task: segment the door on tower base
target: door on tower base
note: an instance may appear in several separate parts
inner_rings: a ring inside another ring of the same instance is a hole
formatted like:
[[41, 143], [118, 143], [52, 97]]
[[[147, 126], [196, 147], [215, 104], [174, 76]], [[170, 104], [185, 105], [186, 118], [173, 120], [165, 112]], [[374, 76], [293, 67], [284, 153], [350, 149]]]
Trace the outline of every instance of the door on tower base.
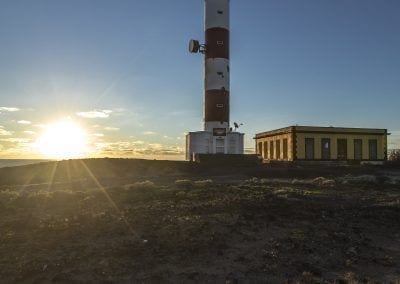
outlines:
[[221, 138], [216, 138], [216, 154], [224, 154], [225, 152], [225, 140]]

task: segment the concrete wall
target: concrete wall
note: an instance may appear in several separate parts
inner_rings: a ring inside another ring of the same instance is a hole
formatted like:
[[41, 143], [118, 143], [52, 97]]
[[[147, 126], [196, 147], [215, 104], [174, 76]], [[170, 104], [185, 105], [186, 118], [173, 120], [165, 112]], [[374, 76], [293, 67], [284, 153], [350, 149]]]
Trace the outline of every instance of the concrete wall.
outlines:
[[[292, 133], [284, 133], [286, 134], [281, 134], [269, 137], [259, 138], [261, 139], [256, 139], [256, 150], [257, 154], [263, 157], [263, 159], [268, 160], [291, 161], [293, 161], [293, 148]], [[287, 158], [283, 158], [283, 141], [285, 138], [288, 141]], [[277, 146], [277, 141], [280, 141], [280, 154], [278, 159]], [[273, 148], [271, 152], [270, 142], [273, 142]], [[260, 150], [259, 143], [263, 144]], [[267, 143], [267, 147], [265, 149], [265, 143]]]
[[296, 133], [296, 145], [297, 159], [305, 159], [305, 138], [314, 138], [314, 157], [317, 161], [322, 158], [321, 153], [321, 139], [325, 138], [329, 138], [331, 142], [331, 159], [336, 160], [337, 158], [337, 139], [347, 139], [347, 160], [354, 160], [354, 139], [362, 139], [362, 160], [369, 160], [369, 139], [377, 139], [377, 157], [379, 161], [385, 159], [386, 143], [386, 135], [379, 135], [373, 134], [369, 135], [363, 134], [342, 134], [338, 133], [334, 134], [312, 133]]
[[224, 136], [214, 136], [213, 132], [205, 131], [200, 131], [196, 132], [189, 132], [186, 136], [186, 160], [193, 161], [195, 154], [215, 154], [219, 153], [224, 154], [243, 154], [244, 150], [244, 134], [237, 132], [229, 132]]

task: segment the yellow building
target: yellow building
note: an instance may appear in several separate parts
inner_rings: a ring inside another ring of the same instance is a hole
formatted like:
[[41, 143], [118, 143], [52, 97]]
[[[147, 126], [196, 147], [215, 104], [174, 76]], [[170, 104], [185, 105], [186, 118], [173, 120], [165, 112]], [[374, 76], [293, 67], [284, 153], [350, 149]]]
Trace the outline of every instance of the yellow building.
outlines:
[[325, 127], [299, 126], [291, 126], [285, 128], [259, 133], [255, 137], [257, 154], [261, 156], [267, 161], [301, 161], [305, 160], [318, 161], [333, 161], [337, 160], [342, 161], [385, 161], [387, 158], [387, 129], [349, 128]]

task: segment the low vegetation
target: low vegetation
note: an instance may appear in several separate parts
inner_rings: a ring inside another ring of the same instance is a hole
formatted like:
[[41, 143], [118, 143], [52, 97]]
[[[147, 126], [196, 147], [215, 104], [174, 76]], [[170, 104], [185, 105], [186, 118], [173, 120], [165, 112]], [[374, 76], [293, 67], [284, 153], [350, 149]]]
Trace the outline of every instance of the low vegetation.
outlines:
[[146, 181], [139, 182], [135, 182], [134, 184], [128, 186], [129, 188], [129, 190], [152, 190], [156, 188], [154, 182], [146, 180]]
[[[91, 174], [62, 179], [64, 173], [55, 171], [53, 180], [41, 183], [0, 181], [0, 278], [4, 283], [23, 282], [90, 283], [109, 282], [234, 283], [283, 283], [287, 281], [297, 283], [388, 283], [400, 280], [400, 170], [337, 170], [338, 174], [331, 168], [327, 173], [317, 172], [312, 176], [307, 169], [296, 170], [296, 175], [289, 175], [287, 169], [241, 169], [243, 176], [223, 172], [182, 170], [180, 164], [172, 171], [177, 175], [158, 176], [161, 165], [151, 164], [151, 170], [144, 163], [127, 166], [138, 169], [142, 174], [122, 168], [125, 175], [98, 174], [94, 169]], [[31, 167], [20, 167], [21, 176], [32, 176]], [[117, 169], [116, 161], [107, 161]]]

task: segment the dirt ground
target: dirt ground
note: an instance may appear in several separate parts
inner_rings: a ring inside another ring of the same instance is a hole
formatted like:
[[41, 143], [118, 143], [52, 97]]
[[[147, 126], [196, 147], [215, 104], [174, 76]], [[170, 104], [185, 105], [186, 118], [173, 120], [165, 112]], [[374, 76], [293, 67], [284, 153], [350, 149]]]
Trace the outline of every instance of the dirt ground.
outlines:
[[209, 283], [400, 283], [400, 169], [396, 167], [345, 167], [337, 168], [273, 166], [231, 167], [224, 168], [178, 162], [103, 159], [97, 160], [69, 161], [0, 169], [0, 278], [3, 283]]

